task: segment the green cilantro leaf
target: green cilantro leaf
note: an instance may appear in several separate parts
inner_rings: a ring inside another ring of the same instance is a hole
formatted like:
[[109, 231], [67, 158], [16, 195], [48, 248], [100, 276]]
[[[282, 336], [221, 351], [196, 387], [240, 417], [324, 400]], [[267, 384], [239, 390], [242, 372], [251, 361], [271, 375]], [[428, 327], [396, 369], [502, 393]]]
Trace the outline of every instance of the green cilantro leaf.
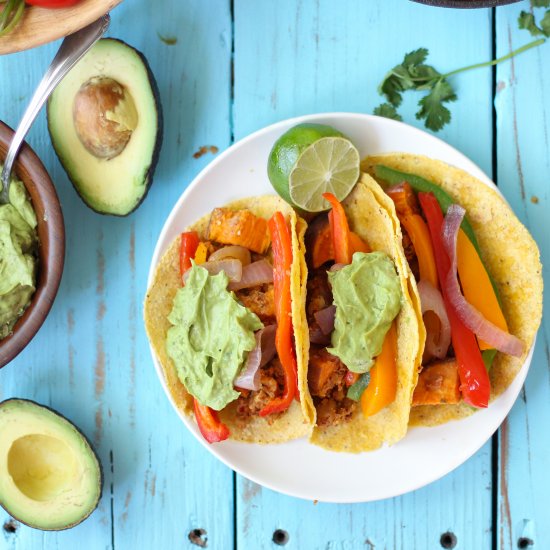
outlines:
[[547, 37], [550, 37], [550, 10], [547, 10], [544, 16], [540, 22], [540, 26], [544, 35]]
[[450, 122], [451, 118], [451, 112], [442, 104], [445, 102], [455, 101], [457, 97], [453, 89], [445, 79], [439, 79], [428, 95], [419, 100], [420, 109], [416, 114], [416, 118], [420, 120], [425, 119], [425, 123], [426, 127], [434, 131], [438, 131], [446, 124]]
[[402, 65], [408, 67], [423, 64], [429, 54], [429, 50], [426, 48], [419, 48], [404, 55], [404, 59]]
[[387, 118], [395, 120], [402, 121], [402, 117], [399, 114], [396, 109], [392, 104], [388, 103], [382, 103], [374, 109], [373, 114]]
[[536, 8], [537, 7], [543, 7], [550, 8], [550, 0], [531, 0], [531, 3], [532, 7]]
[[525, 29], [529, 31], [532, 36], [539, 36], [544, 34], [542, 29], [537, 26], [535, 19], [533, 14], [528, 12], [522, 11], [518, 18], [518, 27], [521, 29]]

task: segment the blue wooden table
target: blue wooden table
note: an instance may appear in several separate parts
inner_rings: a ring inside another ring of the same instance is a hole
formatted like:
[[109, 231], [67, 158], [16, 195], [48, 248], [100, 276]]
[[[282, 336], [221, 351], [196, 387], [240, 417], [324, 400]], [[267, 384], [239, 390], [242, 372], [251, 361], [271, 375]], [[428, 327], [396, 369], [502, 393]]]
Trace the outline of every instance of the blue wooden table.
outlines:
[[[291, 116], [324, 111], [370, 112], [381, 101], [375, 89], [387, 69], [401, 61], [404, 52], [423, 46], [430, 48], [430, 61], [443, 72], [500, 55], [531, 40], [527, 33], [517, 29], [516, 18], [527, 2], [493, 10], [458, 11], [426, 7], [404, 0], [165, 0], [161, 2], [127, 0], [113, 11], [110, 35], [127, 41], [146, 54], [159, 85], [165, 116], [164, 144], [154, 185], [142, 207], [128, 218], [118, 219], [96, 215], [80, 201], [53, 153], [43, 113], [27, 139], [43, 160], [57, 186], [67, 225], [66, 267], [58, 298], [43, 328], [26, 350], [0, 373], [0, 398], [26, 397], [54, 407], [77, 423], [96, 445], [105, 471], [104, 493], [98, 510], [84, 523], [70, 531], [46, 534], [12, 522], [6, 513], [0, 511], [0, 549], [191, 549], [204, 540], [210, 549], [278, 549], [272, 538], [288, 536], [287, 549], [433, 549], [451, 547], [472, 550], [550, 547], [550, 438], [550, 367], [548, 318], [539, 333], [534, 359], [524, 390], [498, 434], [465, 464], [436, 483], [403, 497], [365, 505], [331, 505], [297, 500], [269, 491], [237, 475], [213, 458], [184, 428], [167, 400], [156, 377], [142, 323], [142, 305], [150, 259], [161, 228], [173, 204], [194, 176], [213, 158], [213, 153], [195, 154], [204, 146], [215, 146], [221, 151], [256, 129]], [[451, 106], [453, 121], [439, 135], [474, 160], [493, 178], [540, 245], [546, 282], [550, 284], [550, 196], [550, 43], [497, 67], [463, 74], [454, 80], [460, 99]], [[54, 44], [0, 58], [0, 119], [15, 126], [33, 90], [58, 46]], [[404, 121], [420, 126], [414, 117], [417, 96], [404, 101]]]

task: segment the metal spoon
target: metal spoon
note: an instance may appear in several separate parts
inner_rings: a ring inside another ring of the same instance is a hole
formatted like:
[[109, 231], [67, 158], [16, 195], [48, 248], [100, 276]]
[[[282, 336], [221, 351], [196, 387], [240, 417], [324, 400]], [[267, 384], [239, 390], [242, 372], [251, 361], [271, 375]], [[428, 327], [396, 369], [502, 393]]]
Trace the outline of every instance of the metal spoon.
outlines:
[[37, 88], [27, 108], [15, 133], [6, 156], [0, 179], [2, 187], [0, 194], [0, 204], [9, 204], [9, 189], [11, 172], [16, 156], [26, 135], [45, 102], [58, 84], [70, 70], [101, 37], [106, 31], [110, 22], [110, 18], [107, 14], [89, 25], [70, 35], [65, 38], [51, 64]]

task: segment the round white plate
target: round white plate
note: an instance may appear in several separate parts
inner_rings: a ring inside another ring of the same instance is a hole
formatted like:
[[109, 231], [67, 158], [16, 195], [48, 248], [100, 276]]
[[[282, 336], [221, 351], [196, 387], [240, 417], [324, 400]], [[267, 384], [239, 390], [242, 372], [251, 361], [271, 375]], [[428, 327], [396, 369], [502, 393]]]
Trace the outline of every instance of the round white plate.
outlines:
[[[274, 490], [305, 499], [343, 503], [372, 501], [392, 497], [417, 489], [447, 474], [472, 456], [493, 434], [509, 412], [522, 386], [531, 361], [532, 351], [518, 375], [508, 389], [487, 408], [465, 419], [432, 428], [414, 428], [396, 445], [357, 455], [325, 451], [303, 439], [279, 445], [260, 446], [227, 441], [211, 445], [205, 442], [193, 421], [177, 411], [186, 426], [208, 450], [232, 469], [253, 481]], [[422, 154], [444, 161], [467, 171], [490, 186], [495, 186], [481, 169], [455, 149], [429, 134], [400, 122], [364, 114], [334, 113], [305, 116], [284, 121], [260, 130], [237, 143], [220, 155], [195, 178], [176, 203], [162, 230], [152, 259], [149, 277], [150, 285], [156, 266], [165, 250], [182, 229], [216, 207], [238, 198], [273, 192], [266, 173], [269, 153], [276, 139], [290, 127], [303, 122], [313, 122], [332, 125], [350, 138], [358, 148], [361, 156], [397, 151]], [[160, 366], [151, 350], [159, 378], [170, 399]], [[364, 474], [376, 471], [376, 476]]]

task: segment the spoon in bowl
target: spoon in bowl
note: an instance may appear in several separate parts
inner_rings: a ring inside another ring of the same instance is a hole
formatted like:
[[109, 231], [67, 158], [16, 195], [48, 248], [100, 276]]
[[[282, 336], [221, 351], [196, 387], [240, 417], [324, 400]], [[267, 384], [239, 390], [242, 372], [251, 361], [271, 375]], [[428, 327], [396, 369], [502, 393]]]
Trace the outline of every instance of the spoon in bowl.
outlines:
[[1, 187], [0, 196], [0, 205], [9, 203], [9, 196], [10, 176], [16, 156], [26, 135], [45, 102], [58, 84], [72, 68], [103, 35], [106, 31], [110, 22], [110, 16], [106, 14], [91, 24], [68, 36], [64, 39], [57, 53], [37, 88], [26, 110], [14, 135], [5, 159], [0, 178]]

